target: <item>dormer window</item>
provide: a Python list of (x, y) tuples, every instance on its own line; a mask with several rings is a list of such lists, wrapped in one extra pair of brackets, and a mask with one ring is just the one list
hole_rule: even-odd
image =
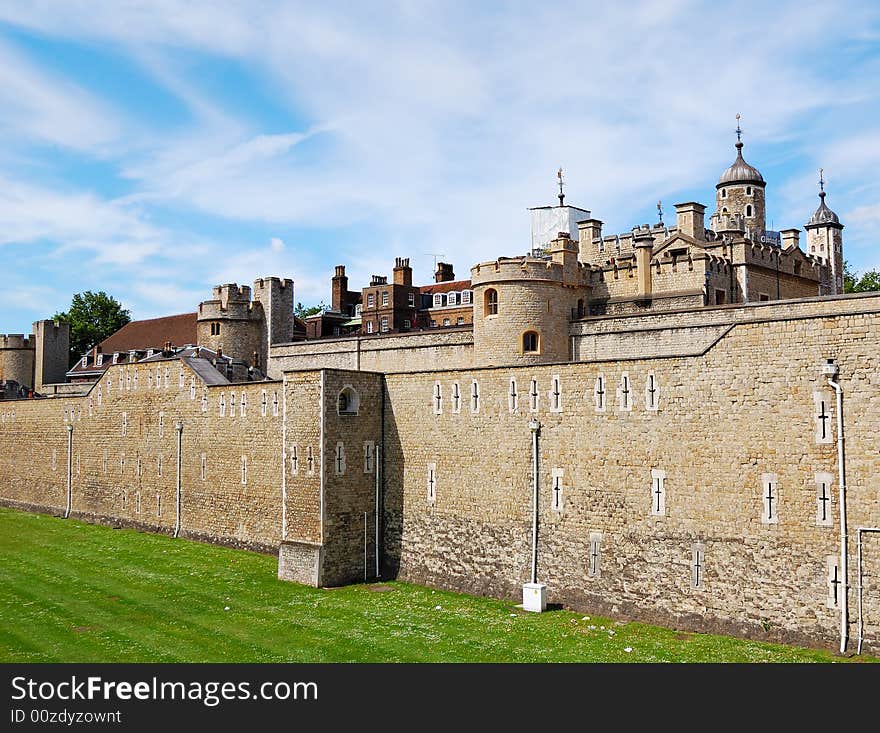
[(458, 292), (449, 292), (447, 295), (447, 305), (456, 305), (458, 301)]
[(81, 360), (81, 368), (85, 368), (87, 366), (88, 358), (87, 356), (83, 356)]
[(119, 352), (114, 352), (111, 363), (113, 364), (117, 364), (119, 359)]
[(439, 293), (435, 293), (433, 297), (433, 307), (442, 307), (444, 303), (443, 302), (443, 294)]
[(148, 349), (146, 353), (146, 358), (149, 358), (153, 356), (155, 352), (153, 349)]
[(103, 354), (99, 353), (98, 353), (96, 359), (96, 366), (98, 366), (99, 367), (103, 365)]
[(361, 315), (362, 311), (362, 304), (358, 304), (356, 305), (355, 306), (355, 317), (357, 317)]
[(461, 293), (461, 305), (470, 305), (472, 301), (472, 290), (463, 290)]

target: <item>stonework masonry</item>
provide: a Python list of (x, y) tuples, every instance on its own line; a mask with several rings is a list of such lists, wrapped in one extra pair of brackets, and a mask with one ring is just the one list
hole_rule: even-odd
[[(840, 598), (826, 558), (836, 556), (839, 540), (834, 397), (819, 368), (828, 357), (836, 360), (845, 394), (847, 505), (850, 529), (880, 525), (880, 456), (875, 441), (880, 428), (880, 294), (719, 307), (675, 313), (584, 319), (571, 326), (575, 360), (567, 363), (445, 368), (453, 359), (437, 359), (435, 370), (374, 371), (321, 368), (286, 371), (283, 380), (206, 386), (184, 360), (112, 366), (85, 396), (21, 401), (0, 405), (0, 501), (9, 506), (65, 514), (70, 464), (70, 515), (92, 521), (146, 529), (279, 554), (279, 576), (316, 585), (335, 585), (375, 578), (377, 554), (383, 576), (511, 598), (529, 577), (531, 484), (530, 419), (540, 420), (538, 578), (548, 586), (548, 600), (576, 608), (689, 628), (824, 645), (836, 643)], [(863, 650), (876, 654), (880, 640), (880, 540), (866, 533), (862, 550)], [(849, 540), (849, 631), (856, 634), (856, 546)], [(181, 424), (180, 514), (177, 510), (177, 424)], [(464, 332), (443, 334), (451, 353), (466, 341)], [(601, 573), (590, 567), (597, 537), (601, 537)], [(633, 340), (633, 333), (655, 334), (656, 342)], [(661, 476), (662, 512), (653, 505)], [(815, 437), (824, 424), (828, 440)]]

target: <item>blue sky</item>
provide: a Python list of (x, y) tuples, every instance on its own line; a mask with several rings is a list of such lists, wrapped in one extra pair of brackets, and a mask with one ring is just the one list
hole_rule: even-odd
[(561, 164), (567, 176), (567, 202), (589, 209), (612, 234), (655, 219), (658, 198), (673, 221), (675, 201), (698, 200), (713, 209), (716, 178), (733, 161), (735, 114), (741, 112), (746, 157), (767, 179), (768, 226), (802, 226), (817, 205), (817, 168), (825, 167), (829, 203), (844, 223), (845, 256), (856, 270), (880, 268), (880, 7), (874, 2), (720, 3), (675, 1), (627, 3), (324, 2), (59, 0), (1, 1), (0, 13), (0, 243), (5, 285), (0, 291), (0, 332), (28, 332), (32, 321), (66, 308), (74, 291), (106, 290), (142, 318), (193, 310), (215, 284), (278, 275), (294, 278), (297, 301), (326, 302), (334, 264), (347, 264), (352, 286), (360, 287), (372, 273), (389, 274), (395, 256), (409, 256), (418, 282), (429, 282), (436, 252), (464, 278), (476, 261), (523, 253), (529, 245), (528, 207), (555, 203), (555, 172)]

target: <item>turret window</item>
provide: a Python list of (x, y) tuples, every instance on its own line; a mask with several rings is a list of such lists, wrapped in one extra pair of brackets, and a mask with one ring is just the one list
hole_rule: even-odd
[(726, 189), (722, 189), (721, 192), (721, 196), (722, 198), (726, 198), (727, 196), (727, 191)]
[(485, 293), (485, 316), (497, 315), (498, 311), (498, 292), (494, 289), (490, 288)]
[(539, 336), (537, 332), (533, 331), (526, 331), (522, 337), (522, 349), (523, 353), (539, 353)]
[(212, 336), (220, 335), (220, 325), (222, 324), (213, 321), (210, 325), (210, 332)]
[(753, 209), (752, 205), (747, 205), (746, 208), (746, 217), (752, 217), (753, 215)]
[(751, 186), (747, 186), (745, 191), (747, 196), (751, 196), (753, 193), (752, 187)]

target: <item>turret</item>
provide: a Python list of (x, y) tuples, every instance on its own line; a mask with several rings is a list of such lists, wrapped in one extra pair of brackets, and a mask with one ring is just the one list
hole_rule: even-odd
[[(766, 184), (760, 172), (744, 160), (742, 153), (741, 129), (738, 122), (736, 148), (737, 156), (732, 165), (722, 174), (716, 187), (716, 213), (712, 218), (714, 231), (721, 231), (725, 226), (729, 227), (730, 218), (723, 224), (725, 215), (734, 216), (739, 215), (743, 226), (756, 238), (762, 234), (766, 228), (765, 193)], [(738, 121), (741, 117), (737, 114)]]
[(820, 168), (820, 205), (805, 226), (807, 234), (807, 252), (820, 260), (827, 272), (821, 284), (822, 294), (834, 295), (843, 293), (843, 260), (842, 225), (837, 214), (825, 204), (824, 173)]

